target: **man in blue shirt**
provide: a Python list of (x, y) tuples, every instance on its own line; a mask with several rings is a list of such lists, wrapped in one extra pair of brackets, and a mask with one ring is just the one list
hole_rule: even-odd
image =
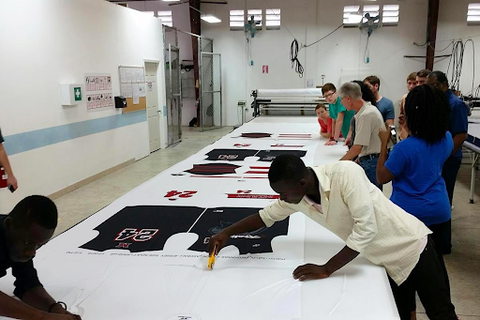
[[(432, 71), (427, 77), (426, 84), (439, 89), (445, 93), (449, 101), (451, 110), (450, 119), (450, 126), (449, 130), (453, 138), (454, 146), (452, 153), (445, 163), (443, 167), (442, 175), (445, 181), (450, 204), (452, 205), (455, 183), (458, 171), (460, 167), (462, 158), (462, 153), (461, 148), (467, 136), (468, 126), (468, 109), (464, 102), (457, 97), (450, 89), (446, 75), (440, 71)], [(445, 255), (451, 253), (451, 220), (450, 223), (450, 230), (443, 246)]]
[(378, 109), (382, 115), (384, 122), (390, 125), (394, 124), (395, 115), (393, 102), (389, 99), (381, 96), (379, 92), (380, 84), (380, 79), (376, 76), (371, 75), (365, 78), (363, 82), (370, 88), (375, 97), (377, 104)]

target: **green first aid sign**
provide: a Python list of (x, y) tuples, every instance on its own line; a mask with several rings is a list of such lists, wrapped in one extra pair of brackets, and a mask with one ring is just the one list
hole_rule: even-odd
[(77, 101), (82, 101), (82, 96), (81, 87), (74, 87), (74, 100)]

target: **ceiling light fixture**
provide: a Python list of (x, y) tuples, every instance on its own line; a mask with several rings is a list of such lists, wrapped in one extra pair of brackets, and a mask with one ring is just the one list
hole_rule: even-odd
[(222, 20), (210, 14), (203, 14), (205, 15), (201, 15), (201, 20), (202, 20), (209, 23), (220, 23), (221, 21)]

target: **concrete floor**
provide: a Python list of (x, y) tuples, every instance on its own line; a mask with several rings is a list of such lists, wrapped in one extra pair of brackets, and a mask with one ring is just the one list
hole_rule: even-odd
[[(180, 161), (187, 158), (206, 146), (214, 142), (231, 131), (230, 127), (200, 133), (198, 128), (184, 128), (182, 142), (174, 147), (154, 152), (150, 156), (114, 173), (104, 177), (55, 200), (60, 213), (59, 222), (56, 234), (61, 233), (109, 204), (124, 194)], [(477, 203), (469, 204), (470, 165), (462, 165), (457, 181), (454, 198), (454, 209), (452, 213), (453, 227), (453, 251), (451, 255), (445, 256), (445, 260), (449, 274), (453, 301), (460, 319), (465, 320), (480, 320), (480, 210), (480, 192), (476, 192)], [(419, 302), (417, 319), (421, 320), (428, 319), (424, 313)], [(384, 191), (388, 197), (391, 192), (391, 188), (388, 184)]]

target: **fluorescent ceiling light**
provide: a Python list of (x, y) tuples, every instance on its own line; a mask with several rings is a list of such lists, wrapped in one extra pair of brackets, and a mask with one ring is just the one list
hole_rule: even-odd
[(210, 14), (205, 14), (207, 15), (201, 15), (201, 20), (205, 21), (209, 23), (220, 23), (221, 21), (220, 19)]
[(164, 2), (179, 2), (182, 0), (161, 0)]

